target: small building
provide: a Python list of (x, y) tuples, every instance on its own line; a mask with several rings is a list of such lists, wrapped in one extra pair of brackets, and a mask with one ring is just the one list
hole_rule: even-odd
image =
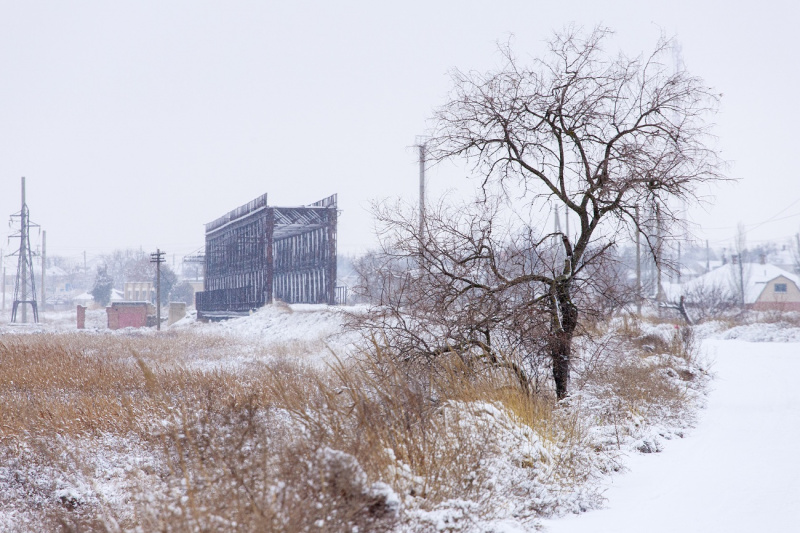
[(112, 289), (111, 291), (110, 298), (109, 302), (114, 302), (125, 301), (124, 295), (123, 291), (118, 290), (116, 289)]
[(784, 271), (784, 273), (779, 274), (772, 278), (761, 283), (763, 287), (755, 301), (752, 304), (752, 308), (758, 310), (771, 310), (773, 309), (790, 311), (800, 311), (800, 279), (795, 275)]
[(718, 294), (731, 299), (739, 299), (744, 288), (744, 302), (746, 307), (758, 310), (800, 311), (800, 277), (771, 264), (749, 263), (728, 263), (683, 285), (680, 290), (685, 296), (702, 289), (708, 291), (715, 290)]
[(80, 305), (84, 307), (90, 307), (94, 302), (94, 298), (89, 292), (84, 292), (74, 297), (72, 300), (75, 305)]
[(124, 287), (123, 300), (133, 302), (153, 302), (155, 299), (155, 289), (153, 281), (135, 281), (133, 282), (125, 282)]
[(106, 307), (108, 328), (114, 330), (129, 327), (140, 328), (148, 326), (149, 305), (145, 302), (113, 302), (110, 307)]

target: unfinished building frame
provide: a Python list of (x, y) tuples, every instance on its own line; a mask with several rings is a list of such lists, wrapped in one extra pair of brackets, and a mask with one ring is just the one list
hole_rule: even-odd
[(208, 318), (245, 313), (278, 299), (288, 303), (336, 303), (336, 282), (337, 194), (309, 205), (297, 207), (273, 207), (268, 205), (266, 193), (206, 225), (205, 266), (204, 291), (197, 294), (198, 316)]

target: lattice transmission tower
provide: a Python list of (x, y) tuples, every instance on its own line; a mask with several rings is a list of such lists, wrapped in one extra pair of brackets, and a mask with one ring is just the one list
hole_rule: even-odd
[(18, 263), (11, 320), (12, 324), (17, 321), (17, 313), (21, 308), (21, 314), (20, 318), (22, 323), (27, 323), (27, 306), (30, 305), (32, 309), (34, 322), (39, 321), (36, 297), (35, 278), (33, 268), (33, 253), (30, 243), (30, 229), (39, 225), (30, 222), (29, 211), (26, 203), (25, 186), (25, 178), (21, 177), (21, 212), (11, 215), (12, 224), (19, 218), (19, 231), (9, 237), (21, 239), (19, 249), (10, 256), (18, 256)]

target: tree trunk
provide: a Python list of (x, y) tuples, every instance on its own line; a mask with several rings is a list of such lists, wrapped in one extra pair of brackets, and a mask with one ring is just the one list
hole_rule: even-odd
[(553, 375), (556, 387), (557, 400), (561, 400), (569, 394), (569, 387), (571, 360), (571, 344), (577, 324), (578, 313), (577, 308), (572, 302), (570, 296), (570, 280), (558, 280), (554, 286), (554, 301), (552, 334), (550, 342), (550, 349), (553, 367)]

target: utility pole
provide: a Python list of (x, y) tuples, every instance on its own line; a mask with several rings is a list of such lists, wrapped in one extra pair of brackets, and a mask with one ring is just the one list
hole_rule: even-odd
[(800, 233), (796, 233), (797, 254), (796, 255), (796, 263), (795, 267), (796, 273), (800, 273)]
[(641, 281), (641, 259), (640, 236), (641, 233), (639, 225), (639, 207), (635, 206), (636, 228), (636, 298), (637, 314), (641, 316), (641, 306), (642, 308), (641, 295), (642, 290)]
[(41, 293), (42, 311), (45, 312), (46, 310), (46, 291), (45, 287), (46, 277), (46, 231), (42, 231), (42, 236), (41, 266), (42, 270), (41, 275)]
[(741, 298), (741, 303), (743, 309), (745, 305), (745, 294), (743, 274), (743, 257), (741, 252), (737, 255), (738, 259), (739, 273), (739, 279)]
[(657, 235), (656, 238), (656, 272), (657, 278), (656, 299), (659, 305), (659, 317), (661, 313), (661, 309), (660, 305), (664, 299), (664, 293), (662, 279), (662, 257), (663, 249), (661, 219), (660, 208), (657, 202), (655, 202), (656, 228)]
[(21, 177), (21, 211), (10, 218), (20, 218), (20, 232), (12, 237), (20, 237), (20, 247), (17, 253), (18, 259), (18, 265), (11, 321), (16, 322), (18, 308), (22, 303), (21, 322), (27, 323), (27, 304), (31, 305), (35, 322), (38, 322), (38, 311), (36, 299), (35, 276), (33, 271), (32, 252), (30, 244), (30, 228), (38, 226), (30, 222), (29, 211), (26, 202), (25, 177)]
[(417, 136), (415, 145), (418, 149), (419, 175), (419, 225), (418, 229), (419, 247), (419, 259), (423, 262), (425, 246), (425, 222), (426, 214), (425, 189), (426, 185), (425, 181), (425, 171), (427, 156), (427, 151), (426, 138), (422, 136)]
[(561, 229), (559, 213), (559, 206), (555, 206), (554, 211), (554, 232), (555, 234), (559, 234), (561, 233)]
[(165, 253), (159, 249), (154, 253), (150, 254), (150, 263), (156, 263), (156, 314), (157, 330), (160, 331), (161, 317), (160, 290), (160, 265), (166, 261), (164, 257)]
[(419, 236), (421, 243), (424, 235), (425, 205), (425, 175), (426, 153), (426, 146), (424, 142), (420, 142), (418, 145), (419, 153)]
[(710, 270), (710, 255), (709, 242), (710, 241), (706, 240), (706, 273), (711, 271)]
[(680, 286), (681, 282), (681, 243), (682, 242), (678, 241), (677, 246), (677, 282)]
[(4, 250), (0, 247), (0, 265), (2, 268), (2, 311), (4, 314), (5, 310), (6, 285), (6, 274), (5, 259)]

